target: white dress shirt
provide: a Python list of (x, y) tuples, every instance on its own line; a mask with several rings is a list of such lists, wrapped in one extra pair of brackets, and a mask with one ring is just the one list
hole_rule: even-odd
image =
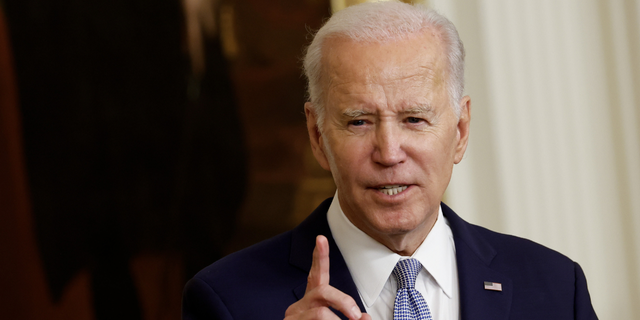
[(357, 228), (344, 214), (339, 204), (337, 191), (327, 213), (328, 223), (335, 241), (343, 257), (355, 283), (361, 298), (367, 311), (371, 316), (373, 320), (392, 320), (397, 284), (392, 272), (399, 259), (414, 258), (420, 261), (423, 267), (416, 280), (416, 288), (425, 299), (435, 320), (454, 320), (459, 319), (459, 291), (455, 247), (451, 230), (448, 222), (444, 217), (440, 208), (437, 220), (427, 237), (411, 257), (398, 255)]

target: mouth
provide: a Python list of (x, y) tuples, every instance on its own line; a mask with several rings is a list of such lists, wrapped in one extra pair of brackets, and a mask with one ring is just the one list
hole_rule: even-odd
[(387, 195), (395, 195), (400, 193), (404, 191), (408, 188), (408, 185), (385, 185), (387, 186), (382, 186), (377, 188), (377, 190)]

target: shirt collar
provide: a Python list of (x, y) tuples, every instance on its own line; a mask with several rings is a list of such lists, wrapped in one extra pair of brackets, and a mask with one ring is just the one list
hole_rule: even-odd
[[(351, 273), (353, 279), (366, 305), (371, 306), (375, 302), (398, 261), (403, 257), (395, 253), (360, 230), (346, 217), (339, 204), (337, 190), (327, 214), (328, 223), (335, 241)], [(453, 276), (457, 277), (456, 271), (452, 263), (455, 258), (455, 248), (451, 230), (440, 208), (436, 222), (425, 240), (416, 251), (412, 257), (420, 261), (427, 272), (432, 276), (443, 291), (450, 299), (453, 295)]]

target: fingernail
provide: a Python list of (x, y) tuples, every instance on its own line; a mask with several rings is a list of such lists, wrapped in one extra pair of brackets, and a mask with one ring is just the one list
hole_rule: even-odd
[(351, 309), (353, 315), (354, 315), (356, 319), (360, 319), (362, 315), (362, 314), (358, 306), (356, 306), (352, 307), (352, 311)]

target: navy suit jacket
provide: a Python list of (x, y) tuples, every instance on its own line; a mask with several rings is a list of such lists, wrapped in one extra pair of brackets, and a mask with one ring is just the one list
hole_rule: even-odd
[[(579, 265), (557, 252), (525, 239), (497, 233), (468, 223), (443, 204), (443, 213), (450, 223), (455, 243), (460, 291), (460, 311), (462, 320), (481, 319), (546, 319), (597, 319), (591, 304), (585, 277)], [(186, 284), (183, 297), (183, 320), (225, 319), (283, 319), (286, 309), (304, 296), (307, 278), (312, 262), (312, 253), (317, 235), (324, 235), (328, 238), (330, 247), (330, 285), (353, 297), (364, 313), (365, 310), (349, 271), (342, 256), (333, 239), (326, 216), (332, 199), (327, 199), (299, 226), (290, 231), (230, 255), (205, 268)], [(502, 283), (502, 291), (484, 290), (484, 281)]]

